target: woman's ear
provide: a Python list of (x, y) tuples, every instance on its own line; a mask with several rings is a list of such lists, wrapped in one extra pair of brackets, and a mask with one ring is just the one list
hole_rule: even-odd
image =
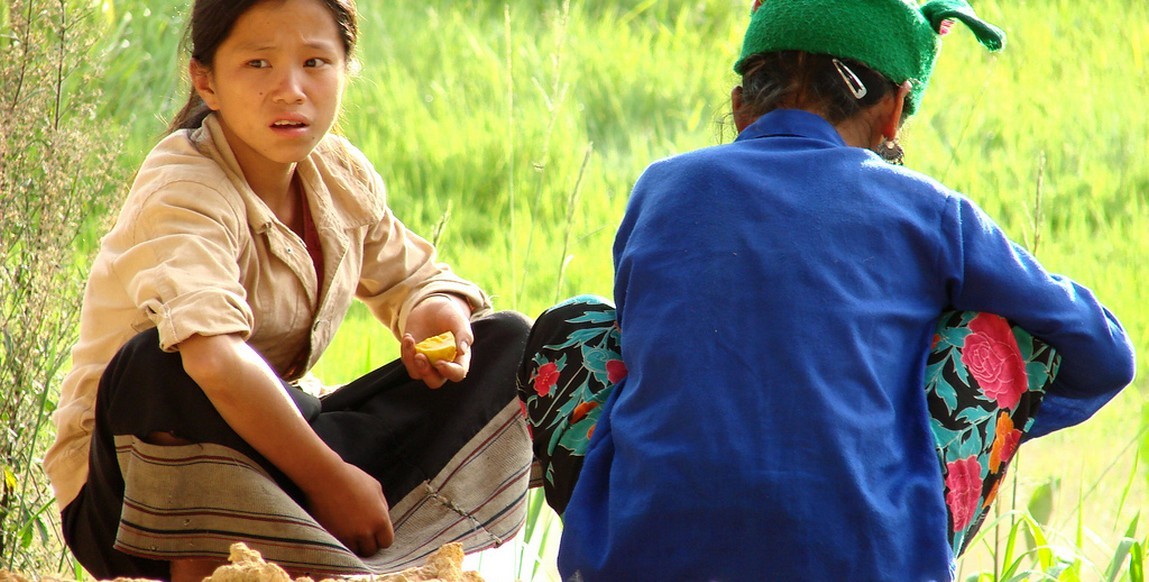
[(214, 88), (214, 82), (210, 68), (202, 64), (199, 60), (192, 58), (189, 63), (189, 75), (193, 87), (197, 93), (207, 106), (213, 111), (218, 110), (218, 100)]
[(731, 97), (731, 101), (732, 115), (737, 132), (740, 133), (753, 122), (753, 119), (748, 119), (749, 113), (744, 109), (743, 92), (742, 86), (737, 86), (732, 90)]
[(889, 140), (895, 139), (900, 128), (905, 105), (906, 98), (909, 94), (911, 90), (911, 83), (907, 80), (898, 87), (892, 105), (886, 117), (880, 121), (882, 121), (881, 129), (883, 137)]

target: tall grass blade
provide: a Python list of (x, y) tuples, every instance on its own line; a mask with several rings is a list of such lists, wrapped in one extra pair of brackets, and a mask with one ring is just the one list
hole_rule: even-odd
[(1031, 240), (1029, 246), (1029, 251), (1033, 256), (1037, 257), (1041, 237), (1042, 225), (1043, 221), (1042, 208), (1044, 187), (1047, 157), (1044, 151), (1040, 155), (1038, 165), (1037, 182), (1032, 210), (1031, 229)]
[(554, 299), (556, 303), (561, 299), (562, 287), (569, 259), (569, 252), (575, 212), (581, 187), (587, 166), (593, 152), (593, 143), (587, 145), (579, 172), (567, 202), (567, 215), (562, 254), (562, 258), (557, 279)]
[(1031, 551), (1035, 552), (1038, 559), (1038, 564), (1042, 571), (1047, 572), (1054, 568), (1055, 562), (1055, 556), (1047, 539), (1041, 523), (1035, 519), (1027, 515), (1023, 520), (1026, 525), (1028, 534), (1034, 542), (1033, 546)]
[(453, 201), (448, 199), (446, 208), (434, 226), (432, 230), (431, 242), (434, 247), (439, 248), (447, 226), (450, 220)]
[[(1142, 404), (1140, 418), (1141, 429), (1136, 440), (1138, 448), (1137, 458), (1146, 460), (1149, 463), (1149, 401)], [(1145, 484), (1149, 487), (1149, 469), (1142, 472), (1146, 479)]]
[(1108, 582), (1115, 582), (1125, 564), (1125, 562), (1131, 558), (1134, 546), (1139, 542), (1135, 539), (1140, 513), (1139, 511), (1127, 528), (1124, 536), (1120, 541), (1116, 549), (1105, 574), (1105, 580)]
[[(542, 222), (541, 209), (544, 196), (549, 190), (546, 186), (545, 179), (551, 160), (550, 148), (556, 125), (560, 119), (561, 107), (565, 103), (569, 85), (563, 82), (563, 66), (570, 10), (570, 0), (564, 0), (560, 14), (555, 18), (554, 33), (558, 39), (551, 59), (552, 83), (550, 89), (545, 89), (537, 79), (533, 79), (533, 84), (544, 101), (548, 115), (547, 125), (542, 138), (542, 150), (538, 161), (533, 164), (536, 171), (535, 195), (530, 207), (531, 218), (524, 258), (528, 259), (533, 256), (533, 249), (538, 223)], [(518, 305), (527, 286), (526, 281), (532, 270), (524, 268), (521, 280), (517, 282), (515, 304)]]
[[(506, 116), (506, 143), (505, 158), (507, 166), (507, 178), (508, 197), (510, 261), (509, 266), (511, 281), (517, 281), (517, 264), (520, 258), (517, 251), (516, 222), (515, 169), (516, 135), (515, 112), (515, 85), (512, 32), (511, 7), (510, 3), (505, 3), (504, 8), (504, 30), (507, 103)], [(516, 299), (511, 308), (518, 309), (517, 301), (518, 293), (513, 293)]]
[[(1022, 520), (1012, 519), (1009, 533), (1006, 539), (1006, 546), (1004, 554), (994, 556), (994, 567), (993, 580), (999, 580), (1004, 578), (1013, 576), (1022, 563), (1020, 558), (1014, 559), (1014, 552), (1016, 548), (1018, 539), (1023, 533), (1021, 529), (1024, 522)], [(1007, 568), (999, 572), (996, 570), (1004, 564)]]
[(1056, 493), (1060, 486), (1060, 478), (1050, 478), (1034, 490), (1027, 505), (1027, 517), (1033, 525), (1025, 531), (1030, 532), (1026, 537), (1028, 547), (1032, 549), (1045, 544), (1043, 542), (1036, 540), (1031, 531), (1047, 525), (1053, 513), (1054, 500)]
[(1131, 546), (1130, 551), (1129, 579), (1133, 582), (1145, 582), (1145, 573), (1144, 569), (1146, 562), (1145, 542), (1136, 542)]
[[(1142, 458), (1140, 451), (1133, 455), (1132, 467), (1129, 472), (1129, 474), (1121, 493), (1115, 515), (1119, 516), (1122, 515), (1125, 505), (1135, 485), (1141, 458)], [(1141, 430), (1142, 434), (1146, 433), (1149, 426), (1143, 426)], [(1134, 518), (1135, 523), (1141, 514), (1139, 510)], [(1115, 530), (1119, 523), (1115, 520), (1113, 526)]]
[(1120, 542), (1105, 574), (1105, 580), (1109, 582), (1115, 582), (1117, 578), (1124, 566), (1126, 561), (1130, 557), (1133, 546), (1137, 543), (1135, 539), (1124, 538)]

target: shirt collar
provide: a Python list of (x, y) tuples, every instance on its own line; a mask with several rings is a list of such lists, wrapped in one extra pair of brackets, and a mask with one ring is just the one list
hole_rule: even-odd
[[(328, 179), (317, 163), (319, 151), (324, 147), (322, 143), (309, 157), (297, 164), (297, 171), (308, 199), (315, 197), (320, 199), (312, 204), (312, 209), (319, 208), (312, 214), (319, 229), (331, 228), (340, 230), (362, 226), (379, 220), (381, 215), (379, 204), (354, 191), (353, 185), (343, 176), (337, 179)], [(256, 232), (266, 231), (276, 220), (273, 213), (251, 189), (246, 180), (216, 116), (212, 113), (204, 119), (201, 127), (194, 132), (191, 139), (201, 151), (213, 157), (224, 169), (236, 190), (240, 192), (248, 211), (248, 222)], [(336, 198), (349, 210), (341, 216), (328, 212)]]
[(735, 141), (739, 141), (767, 137), (787, 136), (794, 137), (802, 137), (829, 142), (833, 145), (843, 147), (847, 145), (834, 127), (821, 116), (804, 110), (790, 109), (778, 109), (761, 116), (739, 134)]
[(203, 121), (200, 128), (193, 131), (191, 138), (201, 152), (215, 159), (227, 175), (246, 206), (248, 222), (255, 232), (266, 232), (275, 221), (274, 214), (251, 189), (246, 180), (236, 157), (215, 114), (209, 114)]

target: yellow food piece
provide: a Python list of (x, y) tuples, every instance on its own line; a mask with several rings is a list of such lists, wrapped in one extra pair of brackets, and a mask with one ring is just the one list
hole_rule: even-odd
[[(370, 576), (353, 576), (341, 579), (341, 582), (485, 582), (477, 572), (462, 570), (464, 554), (461, 543), (450, 543), (442, 546), (428, 558), (424, 566), (408, 568), (400, 572)], [(266, 562), (258, 551), (251, 549), (240, 541), (231, 546), (230, 564), (217, 568), (211, 577), (205, 578), (205, 582), (315, 582), (311, 577), (300, 577), (293, 579), (278, 565)], [(9, 581), (0, 578), (0, 582), (27, 582), (20, 579)], [(334, 579), (323, 578), (321, 582), (338, 582)]]
[(441, 361), (453, 361), (456, 356), (456, 348), (455, 337), (451, 331), (446, 331), (448, 332), (427, 338), (415, 345), (415, 349), (417, 353), (424, 354), (432, 364)]

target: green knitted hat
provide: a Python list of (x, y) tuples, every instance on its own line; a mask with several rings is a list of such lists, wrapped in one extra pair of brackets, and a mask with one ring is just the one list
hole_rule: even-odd
[(1005, 34), (1002, 30), (978, 18), (966, 0), (932, 0), (919, 7), (914, 0), (757, 0), (752, 11), (751, 20), (744, 38), (741, 56), (734, 66), (734, 71), (742, 75), (744, 61), (753, 54), (794, 50), (857, 60), (898, 84), (911, 80), (912, 88), (906, 108), (909, 115), (917, 111), (932, 72), (940, 44), (940, 36), (947, 32), (953, 20), (960, 20), (972, 30), (980, 43), (993, 52), (1004, 47)]

